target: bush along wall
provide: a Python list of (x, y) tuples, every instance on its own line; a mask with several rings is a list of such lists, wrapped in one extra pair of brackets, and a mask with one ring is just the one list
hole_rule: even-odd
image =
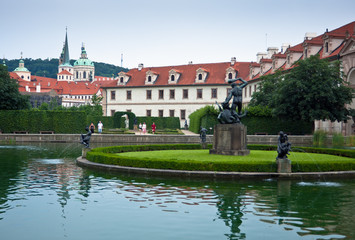
[(155, 124), (157, 129), (180, 129), (180, 121), (178, 117), (137, 117), (137, 124), (142, 123), (142, 124), (145, 122), (147, 126), (147, 129), (151, 129), (151, 125), (152, 125), (154, 121)]
[(85, 132), (85, 121), (82, 120), (87, 118), (85, 112), (55, 111), (49, 111), (27, 110), (10, 110), (8, 111), (0, 111), (0, 128), (2, 132), (7, 133), (11, 133), (17, 131), (26, 131), (30, 133), (38, 133), (41, 131), (53, 131), (56, 133), (80, 133)]
[[(242, 124), (247, 126), (247, 135), (253, 135), (257, 133), (266, 133), (270, 135), (277, 135), (279, 131), (283, 131), (288, 134), (299, 135), (312, 134), (313, 128), (313, 123), (310, 123), (302, 121), (288, 121), (277, 118), (271, 116), (271, 111), (266, 108), (255, 107), (251, 107), (246, 109), (248, 111), (247, 116), (241, 119)], [(201, 126), (209, 130), (211, 128), (213, 129), (216, 124), (218, 124), (218, 111), (212, 106), (207, 106), (197, 110), (190, 115), (190, 125), (189, 130), (196, 133), (200, 132)], [(213, 134), (213, 131), (210, 131), (209, 134)]]

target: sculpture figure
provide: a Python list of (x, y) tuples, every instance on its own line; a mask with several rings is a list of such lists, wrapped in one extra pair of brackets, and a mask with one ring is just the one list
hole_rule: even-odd
[(91, 135), (92, 133), (89, 128), (90, 127), (86, 127), (85, 129), (87, 132), (86, 136), (85, 134), (81, 134), (80, 141), (80, 143), (84, 145), (87, 148), (89, 148)]
[[(245, 116), (247, 112), (242, 113), (242, 102), (243, 88), (249, 83), (241, 78), (235, 78), (237, 79), (232, 79), (228, 80), (228, 83), (231, 83), (232, 89), (229, 93), (225, 100), (221, 105), (222, 105), (222, 107), (216, 102), (220, 110), (220, 115), (219, 113), (218, 119), (221, 124), (226, 124), (241, 123), (240, 119)], [(229, 101), (232, 100), (232, 104), (230, 108), (229, 104)], [(241, 83), (236, 83), (237, 81), (241, 81)]]
[(200, 134), (200, 138), (202, 143), (205, 143), (206, 141), (206, 137), (207, 129), (202, 127), (201, 126)]
[(287, 155), (290, 155), (289, 151), (291, 151), (291, 143), (288, 142), (288, 138), (287, 134), (286, 134), (282, 131), (280, 131), (278, 141), (277, 151), (278, 155), (276, 159), (288, 158), (287, 157)]

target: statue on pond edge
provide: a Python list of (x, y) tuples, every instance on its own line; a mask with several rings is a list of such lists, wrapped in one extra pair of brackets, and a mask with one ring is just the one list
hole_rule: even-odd
[(286, 134), (282, 131), (280, 131), (278, 141), (277, 151), (278, 155), (276, 159), (286, 159), (288, 154), (289, 155), (290, 155), (289, 151), (291, 151), (291, 143), (288, 142), (288, 138), (287, 134)]
[[(229, 93), (225, 100), (221, 105), (223, 106), (220, 106), (216, 101), (216, 103), (220, 110), (220, 114), (218, 116), (218, 121), (222, 124), (228, 124), (241, 123), (240, 119), (245, 116), (246, 116), (247, 112), (242, 113), (242, 107), (243, 89), (248, 83), (248, 82), (241, 78), (235, 78), (237, 79), (232, 79), (228, 80), (228, 83), (230, 83), (232, 87), (232, 89)], [(231, 108), (229, 105), (229, 101), (233, 98)], [(242, 83), (235, 83), (239, 81)]]
[(80, 139), (80, 143), (84, 145), (87, 148), (91, 147), (90, 146), (90, 140), (92, 132), (90, 130), (88, 126), (84, 129), (87, 131), (87, 134), (81, 134)]

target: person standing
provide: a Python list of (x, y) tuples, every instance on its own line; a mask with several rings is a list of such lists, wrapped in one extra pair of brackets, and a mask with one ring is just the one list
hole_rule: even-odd
[(153, 135), (154, 133), (155, 135), (156, 127), (156, 126), (154, 122), (153, 123), (151, 126)]
[(90, 130), (92, 133), (93, 134), (95, 129), (95, 125), (92, 123), (91, 122), (90, 129)]
[(103, 127), (103, 123), (100, 121), (99, 120), (98, 127), (98, 131), (101, 135)]
[(143, 124), (139, 123), (139, 128), (140, 136), (142, 133), (142, 125)]
[(146, 132), (146, 123), (144, 122), (142, 126), (142, 129), (144, 135)]

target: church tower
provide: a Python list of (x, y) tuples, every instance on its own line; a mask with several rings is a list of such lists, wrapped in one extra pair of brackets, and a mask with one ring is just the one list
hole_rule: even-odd
[(73, 81), (73, 67), (70, 63), (69, 51), (67, 35), (67, 30), (66, 28), (66, 33), (65, 40), (62, 52), (59, 59), (59, 64), (58, 69), (57, 80), (60, 81)]
[(74, 64), (74, 81), (93, 81), (95, 74), (95, 67), (93, 62), (89, 59), (88, 60), (86, 50), (83, 42), (81, 50), (81, 56)]
[(21, 58), (19, 62), (19, 67), (18, 67), (12, 72), (15, 72), (18, 76), (24, 80), (29, 81), (31, 81), (31, 73), (24, 65), (24, 61), (22, 57), (22, 51), (21, 53)]

